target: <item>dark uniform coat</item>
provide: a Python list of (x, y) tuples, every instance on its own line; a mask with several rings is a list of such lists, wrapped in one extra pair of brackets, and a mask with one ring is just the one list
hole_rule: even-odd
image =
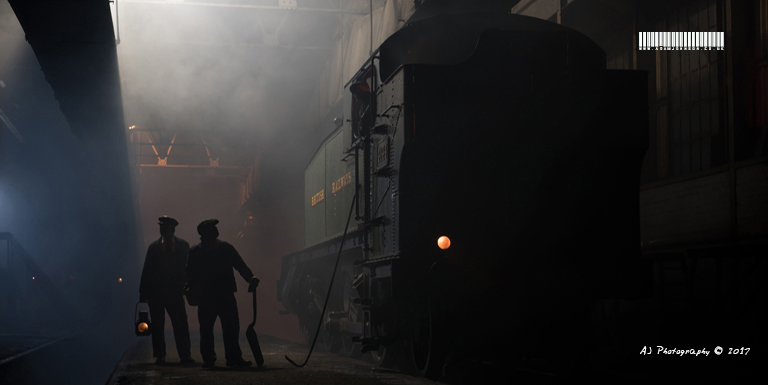
[(144, 264), (139, 290), (142, 297), (148, 299), (156, 298), (166, 296), (182, 296), (184, 292), (184, 286), (186, 282), (186, 278), (185, 269), (189, 252), (189, 244), (181, 238), (175, 237), (173, 242), (163, 243), (161, 238), (151, 244), (148, 248)]
[(219, 294), (233, 293), (237, 291), (236, 283), (233, 268), (238, 271), (245, 280), (250, 280), (253, 274), (234, 247), (227, 242), (219, 240), (216, 246), (208, 250), (203, 250), (202, 244), (197, 244), (190, 249), (186, 272), (190, 288), (194, 288), (204, 297)]
[(227, 363), (231, 365), (238, 365), (244, 362), (238, 340), (239, 330), (239, 317), (234, 293), (237, 289), (233, 269), (237, 270), (245, 280), (249, 281), (254, 276), (232, 244), (218, 240), (210, 249), (204, 250), (202, 243), (194, 246), (190, 249), (187, 270), (189, 290), (199, 299), (198, 318), (200, 329), (200, 337), (201, 355), (205, 363), (212, 364), (218, 359), (214, 349), (214, 339), (213, 330), (216, 317), (220, 318)]
[(183, 296), (186, 279), (185, 269), (190, 245), (182, 239), (176, 237), (165, 243), (162, 238), (154, 242), (148, 247), (139, 288), (141, 299), (146, 300), (148, 304), (153, 324), (152, 333), (153, 356), (164, 359), (166, 352), (166, 347), (164, 335), (166, 310), (171, 319), (176, 345), (179, 356), (182, 360), (191, 360), (190, 347), (191, 346), (186, 312)]

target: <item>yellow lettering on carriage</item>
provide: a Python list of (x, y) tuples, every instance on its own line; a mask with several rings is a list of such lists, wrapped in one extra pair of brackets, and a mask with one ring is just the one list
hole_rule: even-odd
[(343, 176), (336, 181), (332, 183), (332, 193), (335, 194), (347, 186), (351, 184), (351, 172), (348, 172)]
[(312, 207), (313, 207), (318, 204), (324, 200), (324, 189), (322, 189), (322, 190), (314, 195), (311, 199), (311, 203)]

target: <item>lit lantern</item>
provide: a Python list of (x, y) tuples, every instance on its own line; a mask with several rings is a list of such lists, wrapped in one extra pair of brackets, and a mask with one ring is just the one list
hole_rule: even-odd
[(118, 282), (121, 283), (123, 282), (122, 278), (118, 278)]
[[(148, 311), (138, 311), (138, 319), (135, 318), (135, 334), (138, 336), (146, 336), (151, 335), (152, 328), (151, 327), (151, 320), (150, 322)], [(139, 307), (137, 302), (136, 309)]]
[(451, 243), (450, 239), (446, 236), (440, 236), (437, 241), (438, 247), (443, 250), (445, 250), (449, 248), (451, 244)]

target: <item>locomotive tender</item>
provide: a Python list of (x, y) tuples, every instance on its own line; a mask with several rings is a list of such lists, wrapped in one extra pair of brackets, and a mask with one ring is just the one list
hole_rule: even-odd
[[(647, 147), (647, 81), (645, 72), (605, 70), (605, 53), (586, 36), (556, 24), (524, 16), (488, 13), (437, 16), (408, 24), (385, 41), (345, 87), (344, 114), (337, 128), (323, 141), (305, 172), (305, 249), (283, 257), (277, 297), (289, 312), (297, 315), (310, 340), (319, 321), (323, 323), (320, 339), (327, 349), (351, 356), (365, 353), (385, 367), (396, 362), (400, 370), (422, 375), (437, 374), (444, 363), (464, 354), (542, 357), (555, 363), (564, 361), (589, 337), (589, 301), (600, 298), (631, 298), (644, 295), (650, 281), (640, 253), (638, 199), (640, 167)], [(341, 256), (325, 313), (323, 306), (337, 256)], [(450, 247), (437, 243), (441, 235), (450, 239)]]

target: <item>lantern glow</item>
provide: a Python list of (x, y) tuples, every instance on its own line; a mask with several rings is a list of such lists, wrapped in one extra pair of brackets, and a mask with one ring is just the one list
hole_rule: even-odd
[[(134, 324), (135, 326), (134, 331), (137, 336), (147, 336), (151, 335), (152, 329), (152, 325), (149, 316), (148, 311), (138, 311), (138, 320), (134, 319)], [(138, 302), (136, 306), (138, 308)]]
[(446, 236), (442, 236), (438, 238), (437, 243), (439, 248), (443, 250), (445, 250), (449, 248), (451, 244), (451, 243), (450, 239)]

